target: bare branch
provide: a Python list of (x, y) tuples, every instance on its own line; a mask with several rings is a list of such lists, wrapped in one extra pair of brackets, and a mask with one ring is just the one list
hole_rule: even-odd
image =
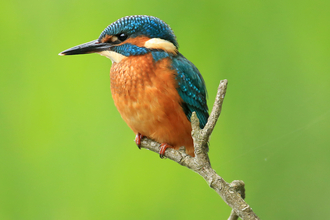
[[(165, 156), (183, 166), (185, 166), (199, 174), (206, 180), (210, 187), (214, 189), (228, 205), (232, 208), (232, 212), (229, 218), (231, 220), (238, 219), (238, 216), (244, 220), (256, 220), (260, 218), (252, 211), (252, 209), (244, 200), (245, 195), (244, 182), (236, 180), (229, 184), (212, 169), (208, 154), (208, 140), (213, 130), (220, 115), (224, 98), (225, 97), (228, 81), (226, 80), (221, 80), (219, 86), (215, 102), (211, 113), (207, 123), (203, 129), (200, 129), (198, 119), (194, 111), (191, 117), (192, 131), (192, 136), (194, 141), (195, 157), (191, 157), (184, 152), (179, 150), (179, 151), (169, 148), (165, 151)], [(160, 148), (160, 144), (144, 137), (141, 142), (141, 147), (159, 153)]]
[[(242, 199), (245, 199), (245, 187), (244, 187), (245, 185), (243, 181), (239, 180), (234, 180), (231, 184), (230, 182), (230, 187), (235, 191), (241, 195)], [(237, 214), (236, 214), (234, 210), (232, 210), (230, 215), (228, 219), (229, 220), (237, 220), (239, 218)]]

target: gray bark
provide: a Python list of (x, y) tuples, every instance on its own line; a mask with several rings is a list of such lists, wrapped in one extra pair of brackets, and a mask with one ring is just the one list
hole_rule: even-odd
[[(225, 97), (228, 81), (226, 80), (221, 80), (218, 89), (217, 96), (211, 113), (207, 123), (203, 129), (200, 129), (198, 119), (194, 111), (191, 117), (192, 131), (192, 135), (194, 142), (194, 146), (195, 158), (188, 155), (183, 151), (179, 150), (179, 151), (169, 148), (165, 152), (166, 157), (194, 171), (203, 177), (211, 188), (215, 190), (220, 196), (232, 209), (231, 213), (228, 220), (235, 220), (239, 217), (245, 220), (256, 220), (260, 218), (253, 212), (251, 207), (244, 201), (245, 195), (244, 181), (235, 180), (230, 184), (228, 183), (212, 169), (208, 154), (208, 140), (213, 130), (220, 115), (224, 98)], [(145, 138), (143, 138), (141, 142), (141, 147), (158, 153), (160, 149), (160, 144), (152, 140)]]

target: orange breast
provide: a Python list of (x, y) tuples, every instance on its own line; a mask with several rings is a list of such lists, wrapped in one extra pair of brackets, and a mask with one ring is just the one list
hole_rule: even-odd
[(132, 56), (124, 59), (119, 63), (113, 63), (110, 73), (112, 97), (119, 112), (124, 120), (135, 133), (139, 133), (161, 143), (166, 143), (172, 145), (176, 150), (181, 146), (185, 146), (187, 154), (194, 155), (193, 143), (191, 135), (191, 126), (180, 104), (182, 100), (177, 91), (177, 83), (175, 79), (176, 72), (170, 68), (170, 59), (166, 58), (154, 63), (151, 54), (137, 56)]

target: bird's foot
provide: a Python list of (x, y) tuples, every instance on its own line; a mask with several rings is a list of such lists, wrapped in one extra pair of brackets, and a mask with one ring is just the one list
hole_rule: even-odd
[(165, 143), (162, 143), (160, 147), (160, 149), (159, 154), (161, 159), (163, 159), (165, 155), (165, 152), (167, 148), (174, 148), (170, 145)]
[(135, 138), (135, 142), (139, 149), (141, 149), (141, 140), (144, 136), (139, 133), (137, 133)]

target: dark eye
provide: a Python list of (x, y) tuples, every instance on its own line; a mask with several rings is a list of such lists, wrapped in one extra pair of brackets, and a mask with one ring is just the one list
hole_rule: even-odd
[(122, 33), (118, 35), (117, 36), (120, 41), (125, 41), (126, 40), (128, 36), (124, 33)]

